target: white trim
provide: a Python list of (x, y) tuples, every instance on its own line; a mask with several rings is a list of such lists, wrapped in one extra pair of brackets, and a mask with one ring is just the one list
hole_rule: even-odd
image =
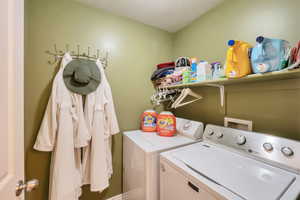
[(123, 195), (121, 194), (120, 193), (119, 195), (112, 197), (106, 200), (122, 200), (123, 199)]

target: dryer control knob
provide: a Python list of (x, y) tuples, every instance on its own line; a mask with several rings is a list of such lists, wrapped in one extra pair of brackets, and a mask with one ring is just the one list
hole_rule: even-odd
[(244, 145), (246, 142), (246, 137), (242, 135), (238, 135), (237, 138), (237, 144), (240, 145)]
[(289, 157), (293, 155), (294, 154), (293, 150), (289, 147), (283, 147), (281, 150), (281, 151), (285, 156)]
[(213, 130), (208, 130), (208, 135), (211, 136), (215, 133), (214, 132)]
[(223, 133), (222, 132), (218, 132), (216, 136), (217, 136), (218, 139), (221, 139), (223, 137)]
[(192, 122), (191, 121), (187, 121), (183, 126), (183, 129), (186, 130), (187, 130), (192, 126)]
[(271, 143), (265, 143), (264, 142), (263, 147), (266, 151), (272, 151), (273, 149), (273, 147)]

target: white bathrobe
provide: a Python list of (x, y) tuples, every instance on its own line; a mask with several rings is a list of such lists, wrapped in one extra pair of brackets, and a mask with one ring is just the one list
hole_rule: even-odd
[(54, 80), (51, 95), (34, 147), (35, 150), (52, 152), (50, 181), (49, 196), (49, 200), (77, 200), (81, 194), (82, 178), (82, 173), (81, 152), (80, 148), (88, 145), (90, 140), (91, 136), (84, 118), (82, 96), (71, 92), (65, 86), (63, 79), (63, 69), (73, 58), (67, 53), (62, 60), (61, 67)]
[(83, 175), (84, 184), (90, 184), (91, 191), (96, 192), (101, 192), (109, 186), (109, 180), (113, 172), (112, 165), (111, 144), (110, 142), (111, 136), (119, 132), (119, 128), (114, 107), (112, 95), (110, 86), (106, 78), (101, 62), (97, 60), (97, 64), (101, 72), (101, 83), (95, 92), (91, 93), (86, 97), (85, 108), (85, 118), (92, 137), (91, 141), (88, 147), (84, 148), (83, 155), (83, 163), (84, 177)]

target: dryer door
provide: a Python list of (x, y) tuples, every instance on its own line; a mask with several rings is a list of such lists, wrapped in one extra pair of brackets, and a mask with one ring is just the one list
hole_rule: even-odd
[(183, 175), (175, 169), (173, 168), (168, 164), (162, 161), (161, 160), (160, 169), (160, 200), (181, 200), (185, 199), (192, 200), (197, 200), (201, 199), (210, 200), (218, 200), (218, 199), (195, 183), (189, 180)]

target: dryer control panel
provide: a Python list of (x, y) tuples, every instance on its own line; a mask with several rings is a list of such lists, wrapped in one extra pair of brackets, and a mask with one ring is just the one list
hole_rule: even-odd
[(208, 124), (205, 129), (203, 139), (208, 141), (226, 146), (243, 152), (244, 153), (278, 163), (288, 167), (292, 168), (300, 173), (300, 142), (284, 138), (274, 136), (266, 134), (235, 129), (214, 125)]
[(176, 128), (178, 133), (190, 138), (197, 140), (202, 139), (203, 135), (204, 128), (204, 124), (202, 122), (196, 121), (180, 118), (177, 117), (176, 120)]

